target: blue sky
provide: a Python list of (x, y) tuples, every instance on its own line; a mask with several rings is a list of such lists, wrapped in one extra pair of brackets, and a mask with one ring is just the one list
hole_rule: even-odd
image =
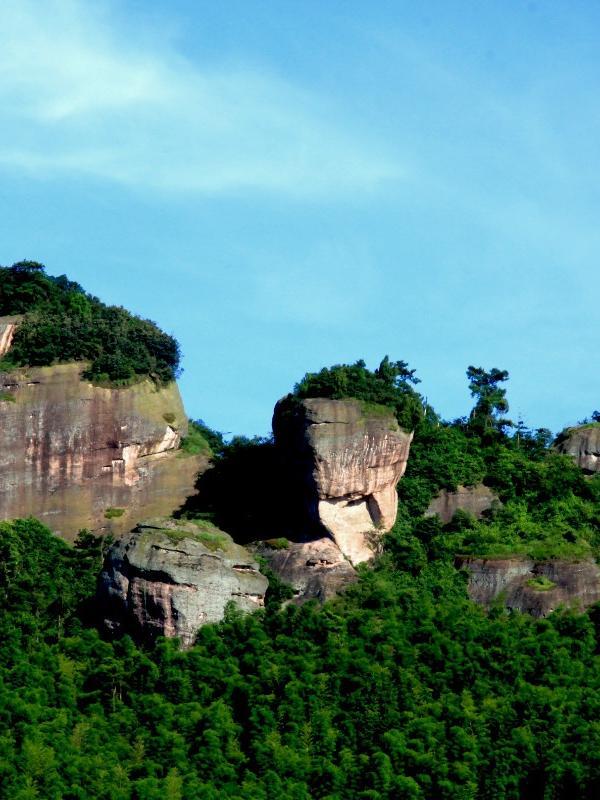
[(469, 364), (508, 369), (511, 413), (531, 425), (560, 429), (600, 408), (600, 372), (597, 368), (600, 229), (599, 5), (587, 1), (389, 2), (259, 0), (114, 0), (10, 0), (0, 5), (0, 242), (0, 264), (27, 258), (43, 261), (51, 274), (66, 273), (95, 294), (154, 320), (180, 340), (184, 356), (181, 387), (189, 414), (224, 432), (267, 434), (274, 402), (307, 371), (363, 357), (371, 367), (384, 355), (408, 361), (422, 379), (421, 390), (446, 419), (467, 413), (470, 407), (465, 371)]

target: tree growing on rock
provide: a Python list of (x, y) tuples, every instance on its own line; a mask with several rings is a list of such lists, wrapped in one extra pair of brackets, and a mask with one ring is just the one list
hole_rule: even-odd
[(495, 368), (487, 371), (481, 367), (468, 366), (466, 373), (469, 380), (469, 389), (472, 397), (476, 399), (475, 405), (469, 416), (469, 428), (481, 436), (491, 432), (503, 434), (507, 427), (513, 427), (513, 423), (503, 416), (509, 411), (509, 405), (506, 399), (506, 389), (500, 385), (508, 380), (509, 376), (508, 371)]

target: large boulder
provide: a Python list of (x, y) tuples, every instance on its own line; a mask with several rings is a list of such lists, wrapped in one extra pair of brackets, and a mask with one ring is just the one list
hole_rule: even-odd
[(130, 632), (137, 637), (152, 640), (158, 636), (179, 637), (183, 646), (191, 646), (201, 625), (222, 620), (228, 603), (232, 603), (241, 611), (248, 612), (262, 608), (268, 581), (259, 571), (257, 563), (246, 549), (234, 543), (230, 536), (206, 522), (199, 523), (167, 519), (154, 519), (139, 525), (134, 532), (115, 544), (109, 551), (99, 580), (98, 597), (105, 628), (112, 633)]
[(392, 409), (351, 399), (335, 400), (320, 398), (300, 400), (287, 398), (276, 405), (273, 422), (275, 440), (291, 463), (305, 490), (306, 506), (312, 520), (329, 534), (344, 555), (355, 564), (369, 560), (376, 551), (381, 535), (394, 526), (397, 510), (396, 484), (404, 473), (413, 434), (400, 429)]
[(600, 423), (592, 423), (590, 424), (568, 429), (559, 436), (555, 445), (558, 452), (572, 456), (578, 465), (587, 473), (595, 473), (600, 471)]
[(328, 536), (304, 542), (293, 542), (285, 540), (266, 541), (258, 544), (257, 551), (280, 580), (291, 587), (294, 592), (293, 603), (299, 604), (311, 599), (326, 600), (337, 594), (344, 588), (358, 579), (357, 572), (332, 539)]
[(188, 422), (176, 383), (158, 386), (149, 379), (126, 388), (104, 388), (80, 379), (86, 364), (70, 363), (50, 367), (24, 368), (0, 375), (0, 520), (35, 515), (63, 538), (73, 539), (81, 528), (118, 535), (130, 530), (138, 519), (150, 516), (171, 514), (194, 492), (196, 474), (208, 464), (207, 456), (185, 457), (179, 449), (182, 436), (186, 435)]
[(592, 559), (575, 561), (558, 560), (536, 561), (525, 558), (493, 558), (459, 557), (456, 564), (468, 572), (468, 592), (471, 599), (488, 607), (497, 601), (511, 609), (529, 613), (537, 617), (543, 617), (560, 607), (583, 610), (600, 600), (600, 568)]

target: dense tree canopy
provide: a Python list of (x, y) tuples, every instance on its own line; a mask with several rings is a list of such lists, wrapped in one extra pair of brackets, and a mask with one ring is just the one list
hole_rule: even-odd
[(90, 361), (85, 377), (91, 380), (126, 384), (141, 377), (149, 376), (158, 381), (167, 382), (175, 378), (179, 365), (179, 346), (175, 339), (161, 331), (153, 322), (139, 318), (120, 307), (108, 306), (86, 292), (76, 283), (63, 276), (55, 277), (46, 274), (43, 265), (28, 260), (6, 267), (0, 267), (0, 316), (25, 315), (17, 329), (11, 349), (0, 363), (0, 370), (21, 366), (46, 366), (57, 362)]
[(413, 430), (423, 416), (423, 400), (412, 386), (420, 382), (415, 376), (415, 370), (410, 370), (406, 362), (402, 361), (391, 362), (386, 355), (378, 368), (371, 372), (364, 361), (360, 360), (353, 364), (335, 365), (329, 368), (324, 368), (317, 373), (307, 373), (294, 387), (293, 396), (300, 399), (323, 397), (338, 399), (356, 398), (368, 404), (382, 405), (393, 409), (400, 425), (407, 430)]
[(84, 613), (98, 562), (98, 549), (80, 542), (79, 559), (35, 521), (0, 525), (0, 545), (3, 554), (0, 667), (0, 796), (12, 800), (28, 798), (150, 800), (198, 798), (252, 800), (396, 800), (404, 798), (516, 800), (520, 798), (596, 798), (600, 789), (600, 743), (597, 719), (600, 713), (600, 614), (556, 614), (545, 621), (497, 610), (488, 614), (467, 600), (462, 575), (443, 559), (410, 557), (397, 536), (373, 570), (364, 569), (360, 584), (321, 608), (313, 604), (279, 610), (275, 607), (243, 619), (232, 613), (223, 624), (203, 627), (194, 648), (181, 653), (174, 642), (162, 641), (153, 649), (142, 650), (127, 637), (114, 642), (103, 641)]

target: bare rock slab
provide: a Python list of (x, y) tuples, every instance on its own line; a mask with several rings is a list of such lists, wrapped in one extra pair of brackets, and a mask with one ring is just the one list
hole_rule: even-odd
[(355, 564), (366, 561), (376, 552), (378, 539), (395, 523), (398, 503), (396, 485), (405, 471), (413, 434), (403, 431), (399, 426), (392, 409), (366, 404), (354, 399), (338, 400), (316, 398), (290, 402), (287, 398), (276, 405), (273, 423), (276, 442), (282, 445), (295, 461), (305, 487), (309, 514), (334, 540), (343, 554)]
[(207, 523), (199, 525), (193, 522), (168, 519), (154, 519), (139, 525), (134, 532), (115, 544), (108, 552), (98, 586), (98, 599), (102, 609), (105, 628), (113, 633), (128, 632), (151, 641), (158, 636), (179, 637), (184, 648), (191, 646), (201, 625), (222, 621), (229, 602), (245, 613), (262, 608), (268, 581), (259, 571), (258, 564), (245, 548), (233, 542), (229, 535)]
[(177, 385), (173, 383), (159, 387), (149, 380), (121, 389), (100, 387), (80, 379), (85, 364), (70, 363), (50, 367), (24, 368), (0, 375), (0, 520), (35, 515), (62, 537), (72, 540), (81, 528), (118, 535), (130, 530), (139, 518), (173, 513), (195, 490), (195, 477), (208, 464), (204, 456), (183, 457), (178, 449), (188, 423)]
[(600, 568), (592, 559), (577, 561), (554, 560), (537, 562), (526, 558), (491, 558), (459, 557), (456, 564), (468, 571), (468, 591), (470, 598), (486, 607), (500, 600), (507, 608), (529, 613), (536, 617), (544, 617), (560, 607), (569, 608), (582, 611), (600, 600)]
[(5, 316), (0, 318), (0, 357), (4, 356), (8, 351), (10, 349), (17, 326), (21, 320), (21, 316)]
[(596, 423), (569, 429), (559, 437), (555, 446), (558, 452), (571, 456), (584, 471), (590, 474), (600, 472), (600, 424)]
[(425, 512), (425, 516), (438, 516), (443, 524), (450, 522), (457, 510), (463, 510), (478, 518), (482, 517), (483, 512), (500, 503), (499, 499), (495, 492), (481, 483), (474, 486), (458, 486), (455, 491), (442, 490), (431, 502)]
[(358, 577), (355, 569), (332, 539), (328, 537), (321, 538), (305, 542), (288, 542), (286, 546), (270, 546), (268, 542), (259, 544), (257, 551), (277, 576), (294, 590), (293, 602), (297, 604), (313, 599), (324, 601), (336, 595), (348, 585), (357, 581)]

